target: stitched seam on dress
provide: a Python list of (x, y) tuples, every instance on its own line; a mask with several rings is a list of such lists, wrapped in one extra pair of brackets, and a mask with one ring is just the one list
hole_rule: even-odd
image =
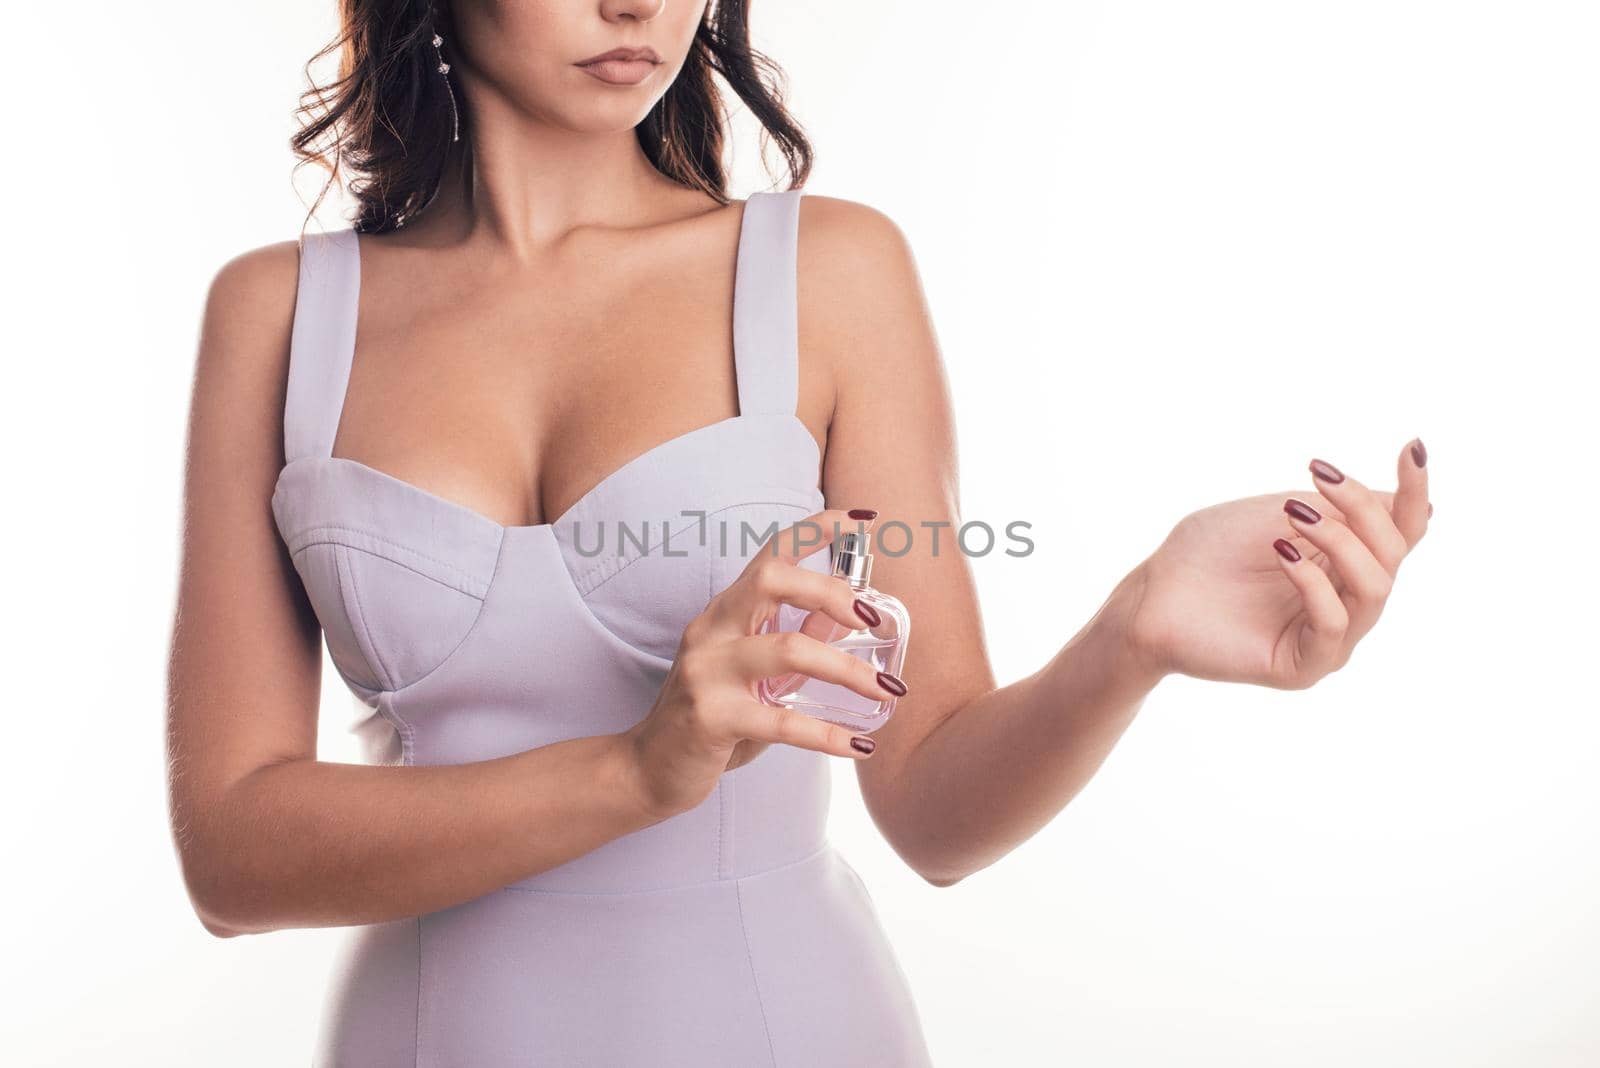
[(719, 804), (719, 810), (716, 828), (716, 861), (715, 874), (718, 879), (723, 878), (723, 842), (722, 829), (726, 818), (727, 808), (726, 786), (728, 781), (725, 773), (718, 778), (717, 789)]
[(416, 1019), (414, 1029), (414, 1068), (419, 1068), (421, 1061), (422, 1040), (421, 1027), (423, 995), (423, 977), (422, 916), (416, 918), (418, 952), (417, 957), (417, 986)]
[[(308, 544), (322, 543), (308, 540), (303, 544), (297, 544), (303, 539), (309, 539), (326, 531), (332, 531), (359, 535), (399, 549), (477, 582), (481, 582), (477, 575), (455, 564), (439, 559), (405, 544), (364, 529), (333, 524), (318, 524), (300, 531), (288, 540), (294, 547), (292, 551), (297, 552)], [(347, 544), (334, 539), (324, 539), (339, 544)]]
[(356, 576), (357, 569), (343, 556), (349, 549), (341, 545), (342, 552), (336, 552), (336, 561), (344, 560), (344, 571), (348, 576), (349, 589), (354, 605), (356, 620), (362, 629), (370, 655), (379, 674), (379, 680), (387, 690), (392, 690), (394, 686), (393, 675), (384, 663), (380, 652), (375, 642), (361, 605)]
[(725, 877), (731, 874), (738, 861), (738, 840), (739, 828), (738, 821), (739, 801), (738, 780), (725, 774), (721, 778), (730, 789), (731, 795), (728, 808), (728, 831), (725, 848), (727, 855), (725, 864), (719, 866), (718, 875)]
[(411, 726), (399, 714), (390, 701), (387, 706), (384, 698), (392, 695), (394, 691), (380, 688), (376, 693), (375, 699), (369, 703), (386, 724), (394, 730), (401, 743), (401, 766), (412, 766), (414, 746)]
[[(569, 563), (552, 524), (537, 529), (548, 534), (557, 543), (555, 547), (560, 564), (569, 576), (569, 585), (574, 593), (574, 599), (585, 615), (606, 638), (622, 647), (631, 655), (647, 657), (663, 665), (670, 666), (673, 658), (661, 656), (632, 644), (624, 639), (597, 615), (588, 595), (594, 590), (584, 590), (576, 577), (572, 576)], [(757, 501), (737, 503), (711, 512), (708, 516), (748, 505), (775, 504), (804, 509), (809, 506), (791, 501)]]
[(336, 539), (329, 538), (309, 541), (294, 551), (293, 556), (314, 547), (327, 545), (361, 552), (411, 572), (432, 582), (477, 600), (482, 600), (484, 595), (464, 588), (455, 582), (419, 569), (392, 557)]
[[(337, 545), (349, 550), (363, 553), (399, 567), (437, 584), (477, 600), (482, 600), (486, 593), (479, 590), (485, 585), (481, 579), (464, 571), (457, 571), (459, 575), (471, 580), (470, 584), (457, 581), (454, 577), (440, 575), (423, 570), (409, 563), (373, 549), (337, 539), (330, 538), (307, 541), (305, 548), (325, 544)], [(429, 559), (416, 553), (423, 560)]]
[[(610, 563), (594, 566), (573, 581), (585, 597), (616, 577), (633, 564), (656, 555), (655, 551), (647, 550), (633, 556), (617, 567), (615, 571), (588, 589), (583, 589), (585, 583)], [(717, 515), (740, 508), (773, 505), (803, 509), (808, 506), (791, 500), (782, 501), (751, 501), (741, 502), (707, 513), (703, 520), (697, 519), (670, 533), (667, 539)]]
[[(352, 611), (347, 573), (349, 569), (343, 558), (342, 546), (334, 545), (331, 551), (339, 609), (350, 625), (352, 639), (365, 673), (375, 676), (375, 687), (378, 692), (384, 692), (389, 688), (383, 676), (381, 665), (377, 664), (370, 647), (370, 639), (364, 641), (364, 625), (358, 613)], [(330, 658), (333, 654), (331, 646), (329, 652)]]
[(495, 582), (499, 575), (504, 554), (506, 536), (502, 534), (497, 551), (495, 565), (488, 581), (486, 593), (480, 600), (478, 612), (460, 640), (440, 662), (417, 678), (390, 692), (397, 695), (418, 685), (452, 661), (461, 649), (479, 629), (487, 608), (488, 593), (492, 591)]
[(395, 691), (391, 690), (380, 696), (376, 704), (381, 714), (386, 706), (389, 712), (384, 717), (398, 728), (402, 742), (402, 766), (413, 766), (415, 758), (415, 733), (412, 726), (401, 713), (395, 699)]
[(747, 956), (747, 963), (751, 971), (754, 989), (768, 1043), (769, 1055), (774, 1068), (778, 1065), (770, 1026), (765, 1009), (764, 999), (761, 992), (759, 976), (756, 970), (742, 903), (742, 893), (739, 883), (736, 879), (734, 886), (742, 936)]
[(740, 882), (780, 872), (812, 861), (832, 847), (830, 842), (825, 842), (822, 846), (801, 858), (770, 868), (727, 879), (718, 879), (637, 890), (605, 891), (570, 891), (510, 885), (500, 888), (506, 891), (573, 897), (614, 897), (635, 896), (704, 888)]
[[(734, 503), (707, 513), (702, 517), (692, 519), (670, 532), (661, 544), (652, 549), (641, 551), (626, 560), (614, 573), (598, 584), (595, 588), (612, 578), (623, 569), (640, 560), (656, 555), (656, 550), (664, 549), (667, 541), (679, 534), (724, 513), (744, 508), (773, 505), (803, 509), (809, 506), (805, 503), (788, 500), (748, 500)], [(580, 584), (609, 564), (609, 560), (592, 568), (579, 579)]]
[[(340, 678), (361, 702), (371, 707), (378, 696), (387, 692), (380, 687), (375, 687), (352, 677), (332, 654), (330, 647), (329, 653), (331, 662)], [(326, 637), (324, 631), (324, 642)]]

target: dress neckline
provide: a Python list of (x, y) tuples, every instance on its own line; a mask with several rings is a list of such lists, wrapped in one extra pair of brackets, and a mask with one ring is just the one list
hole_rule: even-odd
[[(362, 272), (359, 234), (353, 225), (329, 235), (348, 242), (348, 250), (342, 261), (348, 276), (342, 314), (347, 325), (341, 358), (343, 371), (336, 405), (331, 409), (325, 454), (291, 457), (284, 469), (301, 460), (315, 460), (356, 470), (434, 505), (462, 514), (498, 533), (549, 530), (569, 521), (599, 494), (661, 454), (691, 441), (746, 422), (752, 415), (769, 413), (746, 411), (748, 400), (758, 396), (754, 383), (747, 383), (750, 369), (756, 365), (755, 354), (745, 351), (756, 335), (748, 322), (757, 302), (772, 297), (765, 278), (758, 277), (749, 233), (761, 223), (750, 207), (761, 197), (785, 194), (754, 193), (742, 203), (735, 253), (736, 264), (732, 302), (734, 369), (740, 412), (691, 429), (659, 442), (622, 461), (584, 491), (555, 518), (537, 523), (505, 524), (478, 509), (356, 459), (331, 455), (344, 410), (355, 348)], [(820, 460), (820, 450), (810, 431), (792, 408), (782, 414), (800, 426)], [(794, 276), (791, 260), (787, 295), (792, 309)], [(798, 196), (800, 190), (791, 190), (788, 195)]]
[(821, 455), (810, 429), (797, 415), (775, 416), (770, 413), (741, 413), (695, 428), (662, 441), (631, 457), (606, 475), (569, 506), (555, 519), (533, 524), (505, 524), (476, 509), (360, 461), (343, 457), (310, 455), (297, 458), (284, 466), (278, 477), (279, 486), (297, 464), (315, 463), (347, 468), (392, 486), (407, 494), (463, 516), (497, 534), (551, 530), (571, 522), (596, 498), (662, 454), (700, 438), (724, 431), (758, 418), (786, 419), (796, 425), (804, 439), (810, 443), (819, 464)]

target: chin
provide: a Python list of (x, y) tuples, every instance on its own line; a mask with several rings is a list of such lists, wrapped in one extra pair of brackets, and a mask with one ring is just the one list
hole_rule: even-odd
[(651, 98), (641, 93), (637, 97), (622, 99), (619, 94), (614, 99), (606, 99), (607, 94), (593, 94), (597, 99), (582, 101), (571, 101), (561, 109), (560, 124), (574, 132), (586, 134), (605, 134), (629, 130), (637, 126), (648, 115)]

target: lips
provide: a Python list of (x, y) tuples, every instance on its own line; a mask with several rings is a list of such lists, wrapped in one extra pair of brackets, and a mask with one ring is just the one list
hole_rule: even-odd
[(618, 47), (575, 64), (599, 80), (615, 85), (636, 85), (648, 77), (660, 60), (659, 56), (652, 48), (646, 47)]
[(619, 47), (578, 62), (581, 66), (603, 61), (618, 60), (642, 60), (657, 64), (661, 59), (652, 47), (645, 46)]

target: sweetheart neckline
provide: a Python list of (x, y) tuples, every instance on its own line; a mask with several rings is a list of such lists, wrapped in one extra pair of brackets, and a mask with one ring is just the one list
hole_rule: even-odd
[(753, 412), (737, 414), (691, 429), (660, 442), (631, 457), (604, 476), (571, 504), (554, 520), (532, 524), (504, 524), (476, 509), (355, 459), (328, 455), (311, 455), (298, 457), (286, 463), (280, 470), (274, 484), (275, 494), (291, 466), (313, 460), (354, 468), (398, 487), (408, 493), (461, 514), (503, 536), (509, 533), (554, 530), (610, 485), (655, 455), (724, 427), (765, 418), (777, 418), (798, 427), (821, 464), (821, 449), (809, 428), (796, 413)]

